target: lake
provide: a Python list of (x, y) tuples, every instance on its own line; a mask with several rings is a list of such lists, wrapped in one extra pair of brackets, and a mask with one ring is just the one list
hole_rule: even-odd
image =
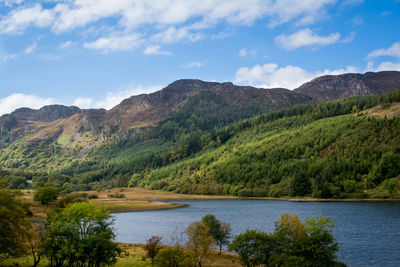
[(248, 229), (258, 229), (270, 232), (274, 230), (274, 222), (279, 220), (280, 215), (286, 213), (293, 215), (298, 215), (300, 219), (322, 215), (337, 219), (333, 232), (339, 244), (339, 259), (351, 266), (400, 266), (400, 202), (297, 202), (266, 200), (184, 200), (173, 202), (189, 204), (186, 208), (167, 210), (134, 212), (114, 214), (115, 218), (115, 227), (118, 242), (135, 243), (145, 243), (147, 239), (153, 235), (162, 236), (164, 243), (169, 243), (171, 234), (177, 229), (182, 231), (192, 222), (199, 220), (206, 214), (214, 214), (219, 220), (229, 222), (234, 235), (241, 233)]

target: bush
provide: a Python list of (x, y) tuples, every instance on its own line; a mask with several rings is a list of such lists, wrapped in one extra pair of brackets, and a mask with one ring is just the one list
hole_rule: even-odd
[(88, 199), (97, 199), (99, 197), (98, 194), (90, 194), (89, 196), (88, 194)]

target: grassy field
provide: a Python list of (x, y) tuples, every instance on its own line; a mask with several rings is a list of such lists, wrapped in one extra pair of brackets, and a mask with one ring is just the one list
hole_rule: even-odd
[[(143, 250), (144, 245), (140, 244), (129, 244), (121, 243), (120, 245), (122, 252), (119, 258), (118, 256), (117, 263), (113, 266), (118, 267), (129, 267), (152, 266), (150, 259), (146, 255), (144, 248)], [(206, 261), (203, 267), (229, 267), (227, 266), (237, 267), (241, 266), (237, 257), (233, 255), (227, 253), (227, 254), (218, 255), (217, 251), (213, 251)], [(16, 266), (25, 267), (32, 266), (33, 260), (31, 256), (26, 256), (15, 259), (11, 259), (1, 262), (0, 266), (8, 267), (12, 267)], [(49, 263), (46, 258), (42, 258), (38, 266), (41, 267), (47, 266)]]

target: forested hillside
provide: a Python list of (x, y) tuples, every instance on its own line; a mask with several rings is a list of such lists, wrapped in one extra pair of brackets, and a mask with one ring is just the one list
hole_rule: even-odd
[[(153, 189), (160, 189), (186, 193), (217, 194), (229, 194), (241, 196), (310, 196), (323, 198), (354, 197), (367, 197), (367, 190), (381, 185), (385, 180), (398, 176), (400, 169), (399, 161), (400, 143), (400, 125), (399, 112), (390, 112), (398, 109), (400, 92), (396, 92), (380, 98), (374, 97), (361, 97), (335, 102), (329, 102), (316, 105), (306, 105), (260, 116), (254, 119), (246, 120), (201, 137), (202, 151), (192, 157), (158, 169), (143, 172), (132, 177), (131, 184)], [(218, 135), (222, 132), (227, 132), (229, 140), (221, 140)], [(382, 106), (373, 110), (367, 110), (378, 104)], [(390, 117), (379, 118), (386, 112)], [(397, 179), (391, 182), (397, 183)]]
[[(400, 90), (380, 96), (361, 96), (330, 102), (319, 102), (309, 96), (282, 89), (268, 90), (236, 86), (230, 83), (209, 83), (196, 80), (182, 80), (173, 83), (159, 92), (129, 98), (111, 110), (81, 110), (74, 107), (52, 106), (37, 110), (22, 109), (1, 118), (0, 176), (8, 178), (11, 188), (41, 187), (48, 181), (57, 184), (62, 193), (83, 190), (128, 186), (137, 186), (186, 193), (213, 194), (226, 194), (240, 196), (308, 196), (324, 198), (375, 197), (396, 196), (398, 186), (400, 139)], [(393, 83), (387, 82), (383, 90), (392, 90)], [(368, 76), (378, 77), (394, 73), (380, 73)], [(325, 77), (321, 83), (332, 81), (333, 77)], [(354, 76), (342, 75), (340, 79)], [(327, 96), (331, 92), (328, 86)]]

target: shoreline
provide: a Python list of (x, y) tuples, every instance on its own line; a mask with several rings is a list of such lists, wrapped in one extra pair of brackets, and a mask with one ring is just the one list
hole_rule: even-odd
[[(392, 198), (369, 199), (365, 198), (361, 199), (354, 198), (344, 199), (335, 199), (305, 198), (285, 197), (281, 198), (265, 197), (242, 197), (219, 195), (205, 195), (181, 194), (156, 190), (149, 190), (135, 187), (137, 188), (133, 188), (113, 189), (101, 192), (99, 192), (99, 198), (93, 201), (97, 205), (102, 206), (109, 209), (110, 213), (137, 212), (143, 211), (162, 210), (181, 208), (187, 207), (189, 204), (173, 202), (175, 201), (196, 200), (266, 200), (279, 201), (302, 202), (384, 202), (400, 202), (400, 199)], [(106, 196), (111, 192), (120, 192), (124, 194), (126, 198), (118, 199), (113, 199)]]

